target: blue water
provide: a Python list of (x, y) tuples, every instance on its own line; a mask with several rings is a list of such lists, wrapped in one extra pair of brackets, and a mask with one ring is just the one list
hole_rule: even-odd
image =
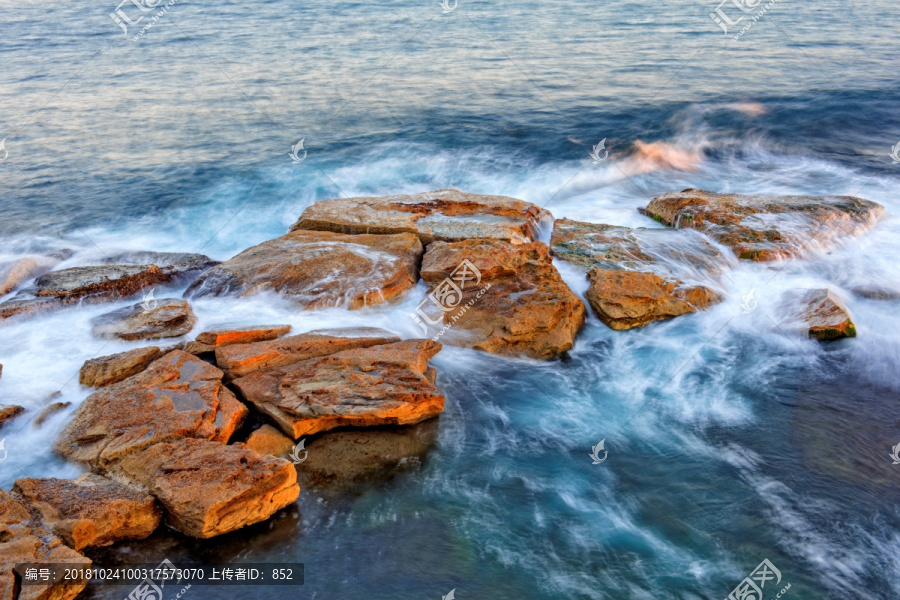
[[(0, 0), (0, 134), (9, 155), (0, 165), (0, 260), (63, 248), (76, 250), (65, 266), (82, 264), (123, 249), (200, 251), (220, 260), (283, 232), (311, 202), (325, 198), (455, 188), (514, 196), (546, 206), (555, 216), (630, 226), (656, 226), (636, 212), (657, 194), (689, 187), (752, 193), (855, 194), (884, 204), (889, 215), (871, 233), (813, 257), (780, 265), (740, 265), (722, 281), (727, 301), (709, 311), (629, 332), (611, 332), (591, 316), (569, 355), (548, 363), (506, 359), (448, 347), (434, 360), (448, 405), (420, 454), (353, 490), (306, 487), (298, 503), (271, 521), (209, 542), (191, 541), (171, 532), (97, 553), (98, 560), (187, 564), (281, 561), (306, 563), (306, 583), (301, 589), (192, 587), (190, 597), (361, 599), (467, 598), (722, 599), (766, 557), (792, 586), (784, 598), (900, 598), (900, 467), (891, 465), (890, 448), (900, 442), (898, 304), (854, 296), (853, 289), (870, 284), (900, 290), (900, 167), (888, 155), (900, 139), (899, 4), (879, 1), (777, 2), (736, 42), (712, 21), (713, 2), (469, 2), (446, 15), (438, 2), (180, 2), (135, 42), (108, 17), (116, 3)], [(85, 306), (0, 327), (0, 401), (36, 409), (56, 390), (76, 405), (88, 395), (72, 379), (85, 359), (136, 345), (92, 340), (88, 321), (108, 306)], [(297, 331), (336, 325), (382, 326), (412, 338), (418, 330), (408, 317), (424, 288), (396, 305), (298, 314), (276, 298), (202, 299), (194, 303), (199, 329), (215, 325), (289, 321)], [(848, 299), (860, 337), (822, 347), (779, 325), (786, 316), (779, 298), (792, 288), (832, 286)], [(10, 455), (0, 466), (0, 488), (23, 476), (77, 476), (79, 469), (52, 456), (49, 448), (72, 408), (40, 429), (15, 422), (0, 431)], [(583, 274), (557, 264), (573, 291), (584, 293)], [(604, 138), (611, 160), (595, 166), (587, 153)], [(744, 315), (740, 298), (755, 288), (760, 309)], [(603, 438), (609, 459), (594, 466), (587, 454)], [(93, 588), (88, 598), (123, 598), (129, 590)], [(287, 154), (303, 137), (308, 159), (294, 165)]]

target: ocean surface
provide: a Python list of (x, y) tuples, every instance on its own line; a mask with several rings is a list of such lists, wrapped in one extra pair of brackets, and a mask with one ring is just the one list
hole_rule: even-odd
[[(790, 583), (782, 599), (897, 599), (900, 594), (900, 465), (892, 465), (891, 447), (900, 443), (900, 301), (866, 299), (853, 291), (865, 286), (900, 291), (900, 166), (889, 156), (900, 139), (900, 4), (892, 1), (766, 1), (745, 12), (730, 1), (718, 6), (735, 24), (726, 34), (713, 19), (714, 1), (548, 1), (371, 2), (262, 0), (253, 2), (177, 0), (151, 28), (140, 31), (167, 2), (144, 14), (132, 1), (119, 6), (136, 24), (123, 29), (110, 17), (116, 2), (0, 0), (0, 261), (63, 249), (75, 251), (63, 266), (83, 264), (123, 250), (201, 252), (220, 260), (286, 231), (308, 205), (320, 199), (450, 188), (517, 197), (545, 206), (554, 216), (617, 225), (659, 227), (637, 211), (658, 194), (694, 187), (723, 192), (856, 195), (884, 204), (888, 216), (868, 234), (781, 264), (739, 264), (720, 280), (725, 301), (709, 311), (627, 332), (610, 331), (591, 314), (572, 351), (550, 362), (508, 359), (447, 347), (432, 361), (448, 403), (438, 421), (408, 430), (410, 457), (349, 489), (305, 487), (298, 502), (266, 523), (202, 543), (161, 529), (151, 539), (92, 553), (100, 564), (170, 561), (180, 566), (237, 562), (303, 562), (303, 587), (192, 587), (183, 598), (436, 600), (453, 590), (457, 599), (721, 600), (766, 558), (781, 572), (780, 586), (766, 585), (766, 600)], [(0, 401), (38, 410), (56, 390), (74, 405), (38, 429), (25, 416), (0, 429), (8, 456), (0, 465), (0, 487), (7, 491), (19, 477), (75, 477), (82, 471), (51, 454), (56, 435), (89, 391), (78, 385), (77, 370), (86, 359), (143, 345), (92, 340), (88, 320), (123, 303), (74, 308), (0, 326)], [(295, 332), (333, 326), (376, 326), (413, 338), (420, 331), (409, 316), (426, 290), (422, 284), (400, 302), (352, 312), (339, 309), (299, 312), (275, 297), (197, 299), (198, 330), (228, 324), (291, 323)], [(858, 338), (822, 346), (786, 325), (785, 292), (826, 285), (846, 297), (859, 332)], [(129, 589), (96, 585), (85, 598), (125, 598)], [(588, 286), (581, 272), (556, 264), (577, 294)], [(588, 454), (603, 439), (609, 458), (595, 466)], [(609, 158), (597, 165), (588, 153), (604, 139)], [(307, 158), (295, 164), (288, 154), (302, 138)], [(744, 310), (750, 291), (758, 307)]]

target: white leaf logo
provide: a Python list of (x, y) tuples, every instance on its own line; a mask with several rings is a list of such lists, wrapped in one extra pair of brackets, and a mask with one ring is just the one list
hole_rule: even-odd
[[(606, 138), (603, 139), (603, 140), (594, 146), (592, 151), (590, 152), (590, 156), (592, 157), (595, 164), (603, 163), (608, 157), (609, 153), (605, 146)], [(600, 154), (601, 150), (603, 153), (602, 157)]]
[[(453, 0), (453, 4), (451, 5), (449, 0), (441, 0), (440, 4), (442, 8), (442, 12), (445, 14), (448, 14), (452, 12), (457, 8), (458, 4), (458, 0)], [(453, 600), (451, 598), (446, 600)]]
[(146, 294), (145, 294), (141, 303), (141, 306), (144, 312), (149, 312), (155, 309), (158, 305), (158, 301), (154, 298), (155, 288), (151, 288), (151, 290)]
[[(592, 451), (590, 455), (594, 465), (600, 464), (606, 460), (608, 453), (605, 449), (605, 438), (599, 442), (599, 443), (592, 447)], [(603, 451), (603, 457), (601, 458), (598, 453)]]
[[(892, 448), (892, 452), (891, 457), (894, 465), (900, 464), (900, 443)], [(0, 442), (0, 447), (2, 447), (2, 442)]]
[[(307, 152), (304, 148), (304, 144), (305, 138), (302, 138), (298, 143), (294, 145), (293, 144), (290, 155), (293, 163), (296, 164), (303, 162), (307, 156)], [(299, 155), (302, 150), (302, 156)]]
[[(299, 464), (305, 461), (308, 456), (308, 452), (305, 448), (305, 439), (301, 439), (301, 440), (298, 444), (294, 446), (290, 455), (293, 464)], [(302, 458), (300, 455), (301, 450), (303, 453)]]
[(743, 295), (741, 304), (741, 308), (745, 314), (748, 314), (756, 309), (758, 304), (755, 296), (756, 292), (755, 288), (751, 288), (748, 292)]
[(454, 600), (455, 598), (455, 588), (454, 588), (446, 595), (442, 595), (442, 600)]
[(5, 438), (2, 440), (0, 440), (0, 462), (1, 462), (5, 461), (8, 455), (8, 454), (5, 448)]
[(900, 163), (900, 141), (894, 146), (892, 147), (892, 151), (890, 155), (894, 164)]
[(5, 146), (6, 138), (2, 139), (4, 140), (0, 140), (0, 153), (2, 153), (2, 157), (0, 157), (0, 163), (4, 162), (8, 157), (9, 154)]

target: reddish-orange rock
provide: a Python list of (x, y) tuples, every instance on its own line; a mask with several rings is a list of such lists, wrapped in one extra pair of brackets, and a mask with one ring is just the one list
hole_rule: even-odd
[(175, 350), (156, 360), (144, 371), (120, 382), (106, 386), (90, 395), (75, 412), (72, 420), (61, 433), (55, 447), (60, 454), (68, 459), (87, 464), (102, 472), (126, 456), (159, 442), (181, 437), (191, 437), (226, 442), (247, 414), (247, 410), (222, 383), (220, 370), (190, 354)]
[(80, 369), (79, 382), (83, 385), (91, 387), (100, 387), (121, 381), (144, 370), (154, 361), (163, 355), (158, 347), (152, 346), (87, 360)]
[(371, 346), (399, 341), (397, 336), (381, 329), (373, 328), (346, 328), (344, 329), (318, 330), (279, 339), (254, 343), (229, 345), (216, 349), (216, 362), (229, 379), (243, 376), (261, 369), (284, 366), (311, 358), (328, 355), (340, 351)]
[(809, 326), (809, 336), (824, 341), (853, 337), (857, 335), (856, 329), (848, 309), (841, 298), (835, 293), (828, 289), (813, 289), (806, 292), (801, 301), (802, 308), (801, 317)]
[(849, 196), (758, 196), (715, 193), (697, 189), (686, 189), (681, 192), (665, 194), (652, 200), (645, 210), (647, 215), (669, 226), (699, 230), (733, 249), (737, 257), (758, 261), (769, 261), (799, 255), (810, 245), (828, 248), (840, 237), (858, 234), (871, 228), (885, 213), (884, 207), (871, 201)]
[(296, 231), (246, 250), (229, 260), (207, 271), (191, 284), (185, 293), (186, 297), (233, 295), (243, 296), (264, 291), (279, 293), (304, 309), (335, 307), (357, 309), (391, 300), (414, 286), (418, 279), (418, 265), (423, 251), (421, 241), (413, 234), (387, 235), (346, 235), (330, 232)]
[(245, 443), (247, 447), (261, 454), (285, 457), (290, 454), (295, 446), (295, 441), (287, 437), (277, 429), (267, 424), (252, 432)]
[(260, 371), (235, 380), (234, 385), (244, 398), (269, 417), (286, 433), (295, 439), (343, 426), (401, 425), (415, 423), (438, 415), (444, 408), (444, 398), (433, 384), (434, 373), (428, 366), (428, 360), (440, 350), (441, 344), (428, 340), (408, 340), (393, 343), (345, 351), (323, 357), (306, 360), (287, 366)]
[(277, 339), (289, 333), (291, 329), (291, 325), (268, 325), (262, 326), (210, 330), (200, 333), (195, 338), (197, 342), (211, 346), (215, 349), (222, 346), (245, 343), (252, 343)]
[(17, 405), (0, 405), (0, 427), (7, 421), (14, 418), (25, 411), (24, 407)]
[(162, 510), (151, 496), (133, 490), (99, 475), (87, 474), (73, 480), (54, 479), (19, 479), (12, 490), (39, 512), (47, 525), (68, 545), (77, 551), (85, 548), (106, 546), (122, 540), (142, 539), (147, 537), (159, 526), (162, 516)]
[[(563, 281), (553, 265), (546, 245), (539, 242), (515, 245), (495, 240), (469, 240), (455, 243), (436, 242), (430, 245), (423, 261), (422, 278), (431, 286), (428, 297), (420, 305), (416, 315), (425, 334), (440, 336), (442, 341), (505, 355), (522, 355), (542, 359), (550, 358), (570, 349), (585, 317), (584, 305)], [(426, 322), (446, 325), (443, 334), (427, 327)]]
[(186, 535), (199, 538), (208, 538), (223, 534), (266, 519), (282, 508), (296, 501), (299, 495), (295, 469), (290, 462), (276, 457), (262, 455), (240, 444), (226, 445), (211, 441), (183, 438), (176, 441), (156, 444), (121, 461), (112, 476), (137, 482), (161, 502), (166, 511), (168, 524)]
[(157, 265), (106, 265), (96, 266), (75, 267), (50, 272), (38, 278), (36, 282), (37, 290), (33, 293), (39, 297), (48, 297), (72, 300), (85, 297), (115, 299), (129, 297), (151, 286), (171, 281), (173, 275), (163, 272)]
[(455, 189), (445, 189), (420, 194), (332, 199), (318, 202), (307, 208), (292, 230), (314, 230), (358, 234), (384, 234), (415, 233), (425, 245), (435, 241), (458, 241), (474, 238), (500, 239), (515, 244), (534, 241), (541, 222), (550, 219), (550, 213), (535, 205), (509, 197), (465, 193)]

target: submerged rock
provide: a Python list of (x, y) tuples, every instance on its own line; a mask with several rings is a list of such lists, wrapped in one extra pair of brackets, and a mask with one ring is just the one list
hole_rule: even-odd
[(555, 222), (551, 242), (555, 256), (588, 270), (587, 276), (590, 284), (586, 297), (599, 318), (612, 329), (621, 330), (644, 326), (652, 322), (702, 310), (720, 301), (720, 297), (712, 288), (714, 277), (730, 265), (728, 258), (699, 233), (666, 229), (637, 229), (559, 219)]
[(858, 234), (871, 228), (884, 214), (884, 207), (871, 201), (849, 196), (756, 196), (732, 194), (722, 194), (695, 189), (687, 189), (680, 192), (666, 194), (652, 200), (645, 210), (645, 214), (669, 226), (694, 229), (704, 232), (721, 243), (732, 248), (738, 257), (758, 261), (769, 261), (799, 255), (810, 242), (825, 247), (832, 245), (839, 237)]
[(423, 252), (421, 242), (412, 234), (390, 235), (346, 235), (328, 232), (297, 231), (253, 247), (204, 273), (188, 287), (184, 297), (233, 295), (242, 296), (264, 291), (280, 293), (304, 309), (335, 307), (357, 309), (391, 300), (414, 286), (418, 278), (418, 264)]
[(264, 456), (240, 444), (228, 445), (210, 441), (183, 438), (175, 441), (159, 443), (126, 458), (116, 468), (114, 476), (136, 482), (161, 502), (167, 512), (167, 523), (184, 534), (199, 538), (214, 537), (266, 519), (282, 508), (296, 501), (299, 495), (295, 469), (288, 461), (270, 456)]
[(132, 296), (151, 286), (169, 282), (172, 276), (163, 272), (155, 265), (107, 265), (105, 266), (94, 266), (74, 267), (48, 273), (36, 279), (35, 296), (55, 298), (72, 301), (88, 297), (92, 299), (118, 299)]
[(535, 205), (509, 197), (465, 193), (455, 189), (449, 189), (416, 194), (407, 194), (378, 197), (361, 197), (320, 201), (307, 208), (291, 230), (314, 230), (356, 234), (387, 234), (414, 233), (427, 245), (434, 241), (457, 241), (474, 238), (486, 238), (504, 240), (515, 244), (535, 241), (540, 223), (550, 218), (550, 213)]
[(204, 271), (220, 263), (202, 254), (166, 252), (140, 251), (132, 251), (119, 253), (105, 258), (102, 263), (107, 264), (140, 265), (155, 265), (159, 267), (162, 273), (179, 279), (195, 275), (200, 271)]
[(80, 369), (79, 382), (83, 385), (91, 387), (100, 387), (121, 381), (142, 371), (154, 361), (162, 356), (161, 348), (152, 346), (87, 360)]
[(178, 337), (187, 335), (197, 321), (188, 302), (182, 299), (162, 299), (139, 303), (104, 314), (92, 319), (92, 333), (96, 338), (107, 339), (117, 338), (129, 341)]
[(301, 361), (290, 365), (257, 372), (235, 380), (233, 384), (244, 397), (294, 439), (343, 426), (365, 427), (379, 425), (399, 425), (416, 423), (438, 415), (444, 408), (444, 398), (434, 385), (435, 371), (428, 367), (428, 360), (441, 349), (441, 344), (428, 340), (409, 340), (339, 352), (328, 356)]
[(221, 381), (223, 372), (190, 354), (175, 350), (156, 360), (147, 369), (120, 382), (108, 385), (90, 395), (75, 412), (71, 421), (61, 433), (55, 447), (58, 453), (71, 460), (89, 465), (102, 473), (126, 456), (160, 442), (179, 437), (189, 437), (227, 442), (246, 417), (248, 410)]
[(38, 415), (34, 420), (33, 425), (35, 427), (39, 427), (50, 418), (59, 412), (67, 408), (71, 405), (71, 402), (65, 401), (57, 401), (59, 402), (54, 402), (46, 406)]
[(226, 374), (227, 379), (237, 378), (262, 369), (284, 366), (304, 360), (327, 355), (340, 351), (377, 345), (399, 341), (399, 337), (385, 330), (374, 328), (347, 328), (343, 329), (317, 330), (306, 333), (274, 340), (245, 344), (237, 344), (216, 348), (216, 363)]
[(61, 300), (53, 298), (21, 298), (10, 300), (0, 303), (0, 321), (14, 317), (23, 317), (61, 308), (67, 305)]
[(425, 333), (429, 332), (425, 322), (446, 326), (442, 339), (451, 344), (471, 347), (493, 353), (507, 355), (522, 355), (542, 359), (550, 358), (570, 349), (585, 317), (584, 305), (566, 285), (553, 265), (546, 244), (535, 242), (515, 245), (497, 240), (468, 240), (454, 243), (436, 242), (428, 247), (422, 266), (422, 278), (430, 285), (429, 294), (414, 315)]
[(45, 523), (68, 545), (78, 551), (87, 548), (106, 546), (122, 540), (141, 539), (146, 538), (159, 526), (162, 516), (162, 511), (153, 498), (98, 475), (86, 474), (74, 480), (52, 479), (21, 479), (15, 482), (13, 491), (23, 498), (41, 514)]
[(0, 426), (2, 426), (5, 422), (14, 418), (25, 411), (24, 407), (17, 405), (0, 405)]
[(824, 341), (852, 337), (856, 337), (856, 329), (848, 309), (841, 298), (835, 293), (828, 289), (814, 289), (806, 292), (801, 301), (802, 305), (801, 317), (809, 326), (809, 336)]
[(0, 264), (0, 296), (4, 296), (8, 294), (24, 283), (49, 271), (54, 266), (59, 263), (59, 259), (54, 259), (46, 257), (27, 257)]

